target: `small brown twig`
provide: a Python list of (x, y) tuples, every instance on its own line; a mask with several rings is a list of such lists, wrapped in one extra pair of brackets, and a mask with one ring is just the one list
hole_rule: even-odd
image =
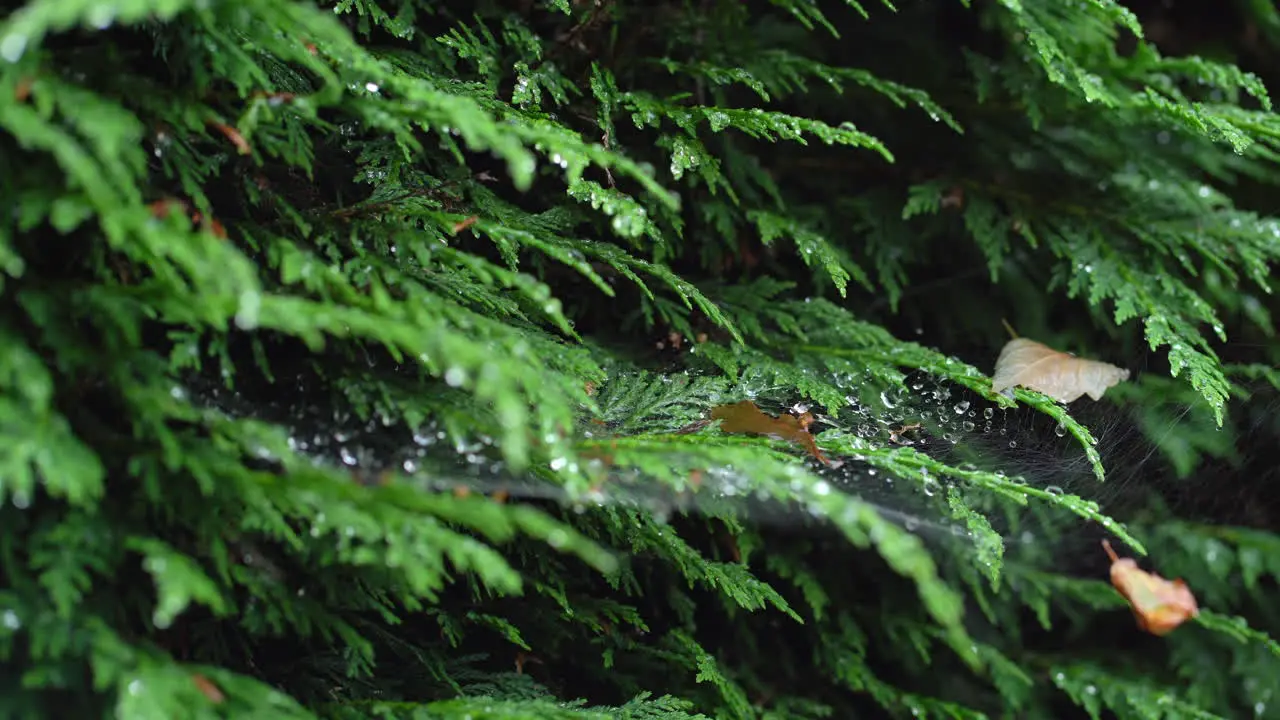
[(251, 154), (251, 148), (248, 142), (237, 129), (221, 122), (211, 121), (210, 125), (219, 131), (228, 139), (241, 155), (246, 155)]

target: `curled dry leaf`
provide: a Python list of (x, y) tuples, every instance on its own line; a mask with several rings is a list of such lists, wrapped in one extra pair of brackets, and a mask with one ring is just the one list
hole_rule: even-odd
[(1128, 600), (1140, 628), (1154, 635), (1164, 636), (1188, 619), (1198, 615), (1198, 605), (1192, 593), (1183, 580), (1177, 579), (1170, 581), (1152, 573), (1141, 570), (1134, 559), (1118, 557), (1105, 538), (1102, 544), (1111, 561), (1110, 575), (1112, 584)]
[(1060, 402), (1069, 403), (1086, 394), (1095, 401), (1100, 399), (1107, 389), (1129, 378), (1129, 370), (1104, 362), (1082, 359), (1071, 354), (1055, 350), (1037, 342), (1023, 338), (1016, 338), (1006, 343), (997, 360), (991, 389), (996, 393), (1018, 386), (1041, 392)]
[(812, 420), (785, 414), (776, 418), (765, 413), (749, 400), (736, 403), (718, 406), (711, 410), (711, 420), (721, 420), (721, 430), (730, 433), (745, 433), (771, 436), (800, 444), (813, 456), (821, 462), (830, 465), (829, 461), (817, 446), (814, 436), (806, 428)]

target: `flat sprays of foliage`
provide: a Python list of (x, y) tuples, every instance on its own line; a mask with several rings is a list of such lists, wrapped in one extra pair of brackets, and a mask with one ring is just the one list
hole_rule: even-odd
[[(1269, 2), (1213, 3), (1212, 18), (1170, 14), (1163, 4), (1098, 0), (659, 2), (349, 0), (29, 0), (0, 19), (0, 501), (0, 713), (8, 717), (234, 718), (1067, 718), (1277, 718), (1280, 684), (1276, 579), (1280, 569), (1272, 464), (1277, 346), (1268, 273), (1277, 258), (1280, 121), (1257, 69), (1275, 67), (1280, 17)], [(1000, 319), (1040, 343), (1129, 366), (1134, 379), (1068, 408), (1031, 389), (993, 394), (989, 372), (1005, 336)], [(1167, 577), (1184, 577), (1202, 612), (1163, 638), (1141, 633), (1108, 577), (1102, 537)]]

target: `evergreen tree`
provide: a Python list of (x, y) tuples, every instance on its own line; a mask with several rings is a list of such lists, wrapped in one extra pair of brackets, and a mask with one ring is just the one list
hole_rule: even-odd
[[(1279, 354), (1268, 275), (1280, 252), (1280, 219), (1267, 215), (1280, 177), (1280, 121), (1263, 84), (1280, 48), (1280, 11), (1259, 0), (1178, 9), (1140, 0), (740, 1), (29, 0), (0, 20), (0, 270), (0, 714), (6, 717), (237, 718), (1250, 718), (1280, 717), (1279, 540), (1273, 466)], [(1062, 404), (1031, 388), (993, 393), (990, 371), (1007, 333), (1000, 320), (1030, 338), (1135, 371), (1101, 399)], [(1101, 539), (1163, 576), (1185, 578), (1202, 610), (1167, 636), (1142, 634), (1108, 577)]]

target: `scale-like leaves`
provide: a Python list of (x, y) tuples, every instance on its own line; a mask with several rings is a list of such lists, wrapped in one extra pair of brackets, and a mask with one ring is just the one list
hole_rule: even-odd
[[(0, 714), (31, 716), (46, 707), (91, 716), (814, 718), (859, 714), (847, 697), (918, 717), (1049, 716), (1064, 696), (1096, 716), (1264, 716), (1280, 662), (1263, 590), (1276, 575), (1269, 533), (1199, 521), (1164, 524), (1155, 495), (1264, 432), (1257, 408), (1277, 386), (1269, 280), (1280, 225), (1248, 191), (1280, 182), (1280, 128), (1262, 79), (1230, 63), (1185, 52), (1117, 1), (1004, 0), (980, 6), (777, 0), (762, 5), (527, 2), (514, 6), (404, 0), (189, 2), (183, 0), (29, 1), (0, 21), (0, 198), (10, 214), (0, 229), (0, 565)], [(1069, 552), (1089, 526), (1151, 553), (1165, 573), (1182, 572), (1207, 608), (1160, 653), (1114, 664), (1057, 650), (1029, 654), (1021, 619), (1081, 638), (1099, 615), (1124, 612), (1122, 599)], [(1027, 388), (992, 394), (985, 357), (1006, 314), (1023, 330), (1118, 354), (1163, 349), (1168, 362), (1078, 412)], [(1130, 412), (1135, 451), (1076, 418)], [(1280, 40), (1275, 10), (1256, 6), (1241, 43)], [(606, 708), (571, 699), (589, 692), (633, 701)], [(1071, 461), (1015, 447), (1029, 436)]]

